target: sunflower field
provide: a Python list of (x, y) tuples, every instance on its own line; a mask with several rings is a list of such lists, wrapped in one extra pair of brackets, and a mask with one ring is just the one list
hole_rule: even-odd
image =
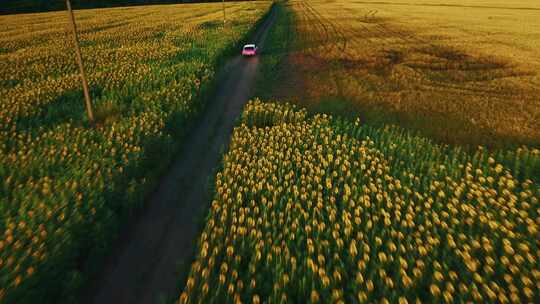
[(179, 297), (178, 303), (503, 303), (540, 303), (540, 185), (535, 170), (540, 166), (540, 150), (529, 148), (492, 153), (480, 147), (474, 153), (436, 144), (393, 127), (378, 129), (324, 114), (307, 117), (305, 111), (286, 104), (264, 103), (255, 99), (246, 106), (240, 125), (234, 131), (229, 151), (224, 157), (222, 167), (215, 178), (215, 193), (205, 225), (198, 242), (198, 251), (183, 291)]
[(225, 57), (249, 35), (270, 6), (269, 2), (227, 3), (228, 14), (232, 21), (225, 27), (218, 20), (222, 16), (221, 4), (197, 4), (135, 7), (77, 11), (76, 16), (79, 28), (82, 51), (97, 120), (93, 127), (86, 120), (82, 91), (69, 35), (68, 19), (65, 12), (0, 16), (0, 181), (0, 303), (58, 303), (60, 297), (71, 302), (90, 272), (99, 267), (100, 260), (124, 219), (140, 204), (161, 170), (181, 143), (188, 127), (205, 106), (205, 94), (210, 90), (215, 73)]

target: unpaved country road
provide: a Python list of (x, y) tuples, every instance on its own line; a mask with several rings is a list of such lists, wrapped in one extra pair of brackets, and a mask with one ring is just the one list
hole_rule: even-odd
[[(194, 253), (193, 242), (197, 235), (196, 219), (203, 215), (210, 199), (207, 188), (209, 178), (220, 161), (222, 148), (227, 146), (236, 120), (245, 104), (252, 95), (252, 90), (259, 63), (259, 58), (243, 58), (237, 56), (228, 61), (218, 78), (219, 84), (216, 92), (199, 124), (189, 134), (185, 141), (183, 149), (171, 166), (170, 171), (161, 181), (157, 189), (149, 198), (147, 208), (128, 231), (121, 235), (119, 247), (115, 255), (106, 262), (105, 269), (99, 276), (92, 302), (98, 304), (119, 303), (156, 303), (159, 296), (174, 297), (177, 291), (176, 284), (178, 280), (177, 265), (178, 261), (190, 258)], [(276, 20), (276, 10), (274, 9), (252, 38), (262, 49), (269, 29)]]

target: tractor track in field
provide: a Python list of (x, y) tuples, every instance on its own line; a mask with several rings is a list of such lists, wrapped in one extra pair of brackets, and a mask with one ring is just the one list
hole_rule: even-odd
[[(198, 234), (196, 220), (203, 216), (209, 201), (208, 183), (221, 158), (222, 147), (226, 149), (236, 120), (240, 114), (244, 105), (252, 95), (254, 82), (259, 64), (259, 57), (245, 58), (237, 56), (228, 61), (217, 77), (218, 85), (213, 98), (211, 98), (203, 117), (184, 140), (183, 149), (170, 167), (169, 173), (162, 178), (156, 190), (148, 197), (145, 211), (122, 231), (110, 257), (106, 260), (104, 269), (100, 272), (94, 285), (89, 287), (83, 302), (101, 304), (116, 303), (145, 304), (158, 303), (160, 298), (169, 299), (177, 296), (179, 275), (177, 268), (180, 261), (188, 261), (194, 254), (194, 245)], [(264, 41), (270, 28), (275, 23), (277, 12), (275, 7), (256, 31), (252, 40), (264, 51)]]
[[(295, 2), (301, 9), (302, 14), (304, 17), (305, 23), (316, 27), (317, 31), (321, 33), (323, 38), (321, 40), (320, 45), (328, 52), (339, 51), (337, 50), (343, 51), (345, 47), (346, 41), (342, 31), (341, 32), (335, 23), (329, 20), (320, 14), (309, 2), (305, 1), (299, 1)], [(340, 48), (338, 41), (342, 43)], [(311, 40), (311, 37), (307, 38)]]
[[(294, 2), (297, 13), (305, 17), (301, 21), (314, 26), (314, 33), (318, 32), (322, 38), (320, 42), (315, 44), (315, 47), (321, 47), (325, 52), (336, 56), (336, 63), (341, 64), (345, 63), (345, 67), (352, 64), (353, 69), (373, 68), (373, 64), (378, 65), (382, 63), (367, 62), (363, 59), (356, 59), (355, 55), (348, 50), (347, 45), (356, 48), (368, 45), (378, 48), (382, 52), (387, 52), (388, 56), (401, 55), (395, 49), (396, 45), (401, 45), (419, 51), (430, 51), (436, 56), (441, 56), (442, 60), (447, 60), (442, 54), (456, 52), (442, 43), (435, 43), (427, 39), (418, 36), (413, 32), (402, 29), (393, 28), (384, 18), (377, 17), (377, 11), (371, 10), (361, 17), (344, 15), (341, 21), (337, 22), (326, 17), (317, 10), (312, 3), (303, 0)], [(472, 95), (479, 93), (488, 95), (492, 98), (502, 99), (515, 95), (515, 92), (508, 92), (498, 89), (479, 89), (473, 80), (453, 83), (449, 83), (431, 78), (429, 82), (421, 85), (425, 90), (445, 92), (451, 90), (464, 94)], [(485, 74), (479, 81), (485, 80), (489, 81), (494, 79), (526, 74), (526, 72), (513, 72), (512, 67), (502, 63), (494, 63), (492, 68), (489, 63), (463, 54), (463, 61), (478, 65), (477, 71)], [(436, 71), (433, 67), (422, 67), (405, 63), (404, 65), (422, 76), (427, 72)], [(360, 19), (362, 23), (358, 28), (347, 26), (345, 20), (350, 18)], [(307, 57), (312, 56), (312, 48), (305, 48), (302, 53)], [(353, 72), (347, 68), (343, 71), (350, 76), (356, 78)], [(396, 64), (400, 64), (402, 62), (389, 62), (386, 67), (391, 68)], [(457, 67), (454, 71), (461, 72), (467, 69)], [(310, 37), (306, 40), (317, 41), (317, 37)], [(502, 71), (500, 75), (488, 73)], [(338, 47), (339, 42), (343, 44)]]

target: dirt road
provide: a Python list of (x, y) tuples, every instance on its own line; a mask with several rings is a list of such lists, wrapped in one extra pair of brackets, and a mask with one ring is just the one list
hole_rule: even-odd
[[(121, 238), (121, 244), (117, 254), (109, 261), (99, 279), (93, 303), (99, 304), (116, 303), (156, 303), (159, 296), (168, 298), (175, 296), (178, 277), (176, 270), (178, 262), (193, 255), (193, 242), (197, 235), (197, 225), (194, 221), (203, 214), (209, 201), (207, 186), (209, 178), (221, 159), (221, 150), (227, 147), (234, 124), (244, 105), (252, 95), (252, 89), (259, 63), (259, 58), (243, 58), (237, 55), (228, 62), (218, 77), (219, 84), (217, 91), (201, 121), (190, 133), (184, 144), (184, 148), (173, 163), (168, 174), (163, 178), (155, 192), (149, 198), (147, 208), (134, 225)], [(269, 16), (254, 35), (253, 40), (262, 49), (269, 29), (276, 20), (276, 13), (274, 9)]]

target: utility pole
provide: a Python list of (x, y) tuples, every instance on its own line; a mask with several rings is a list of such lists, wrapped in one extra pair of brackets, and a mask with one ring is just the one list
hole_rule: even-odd
[(94, 118), (93, 114), (92, 107), (87, 80), (85, 75), (83, 63), (82, 56), (80, 48), (75, 20), (73, 12), (71, 6), (70, 0), (66, 0), (66, 3), (68, 12), (68, 16), (70, 20), (71, 25), (73, 42), (76, 54), (76, 58), (78, 63), (84, 93), (86, 108), (89, 120), (92, 124), (94, 122)]
[(225, 4), (225, 0), (222, 0), (223, 17), (223, 23), (225, 28), (226, 21), (226, 17)]

